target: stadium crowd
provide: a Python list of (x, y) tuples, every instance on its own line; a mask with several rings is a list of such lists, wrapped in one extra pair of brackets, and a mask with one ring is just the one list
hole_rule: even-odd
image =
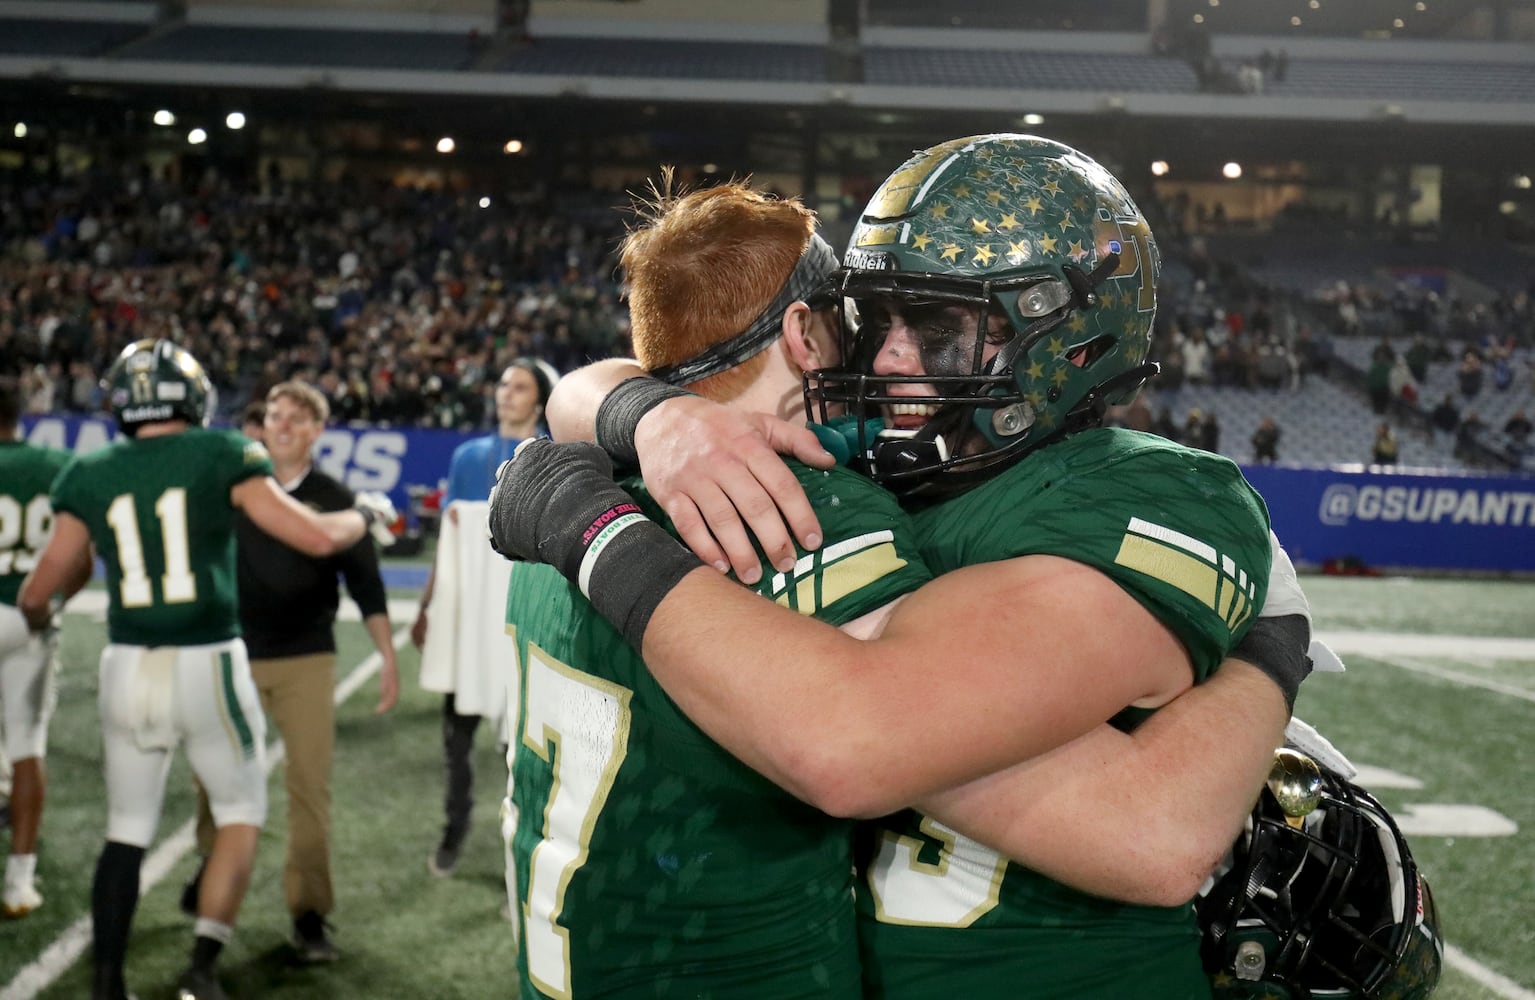
[(138, 167), (0, 190), (0, 367), (26, 373), (26, 412), (95, 412), (100, 403), (97, 379), (124, 345), (139, 338), (169, 336), (207, 363), (227, 415), (288, 377), (313, 381), (325, 391), (337, 420), (473, 429), (493, 426), (492, 377), (516, 356), (535, 356), (564, 371), (586, 358), (626, 351), (627, 324), (609, 255), (624, 222), (609, 200), (597, 195), (565, 200), (534, 192), (518, 198), (478, 199), (352, 179), (301, 185), (270, 178), (262, 192), (244, 190), (212, 170), (193, 186), (172, 184)]

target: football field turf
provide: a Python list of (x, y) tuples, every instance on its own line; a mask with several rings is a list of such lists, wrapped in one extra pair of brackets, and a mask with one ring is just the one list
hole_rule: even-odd
[[(1363, 768), (1365, 782), (1396, 814), (1434, 890), (1451, 958), (1437, 998), (1535, 1000), (1535, 686), (1535, 584), (1519, 582), (1305, 577), (1320, 633), (1350, 665), (1347, 674), (1313, 676), (1296, 708)], [(497, 812), (505, 775), (489, 731), (478, 735), (475, 823), (458, 872), (449, 880), (430, 877), (425, 862), (441, 825), (440, 698), (419, 690), (415, 651), (405, 642), (401, 654), (402, 701), (389, 716), (375, 716), (376, 682), (365, 670), (370, 646), (360, 624), (342, 623), (339, 680), (364, 663), (352, 686), (341, 683), (334, 795), (335, 938), (343, 957), (334, 965), (302, 968), (290, 963), (280, 874), (286, 810), (278, 764), (272, 778), (270, 815), (254, 880), (235, 937), (223, 958), (223, 978), (232, 998), (354, 998), (450, 1000), (509, 996), (514, 976), (512, 929), (499, 916), (504, 894)], [(97, 597), (66, 616), (60, 701), (50, 740), (49, 792), (38, 865), (45, 906), (22, 921), (0, 924), (0, 1000), (78, 997), (87, 994), (88, 891), (105, 817), (95, 699), (96, 658), (105, 639)], [(163, 1000), (187, 958), (190, 922), (176, 909), (181, 885), (192, 869), (188, 824), (193, 804), (186, 764), (179, 754), (171, 773), (159, 838), (146, 863), (146, 877), (156, 879), (140, 904), (129, 954), (128, 979), (141, 1000)], [(394, 624), (408, 624), (413, 595), (400, 591)]]

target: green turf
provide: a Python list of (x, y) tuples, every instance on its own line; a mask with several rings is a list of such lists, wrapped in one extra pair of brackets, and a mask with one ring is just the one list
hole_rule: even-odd
[[(479, 736), (476, 823), (457, 876), (443, 881), (429, 877), (424, 861), (440, 827), (442, 782), (438, 730), (439, 698), (419, 691), (415, 653), (407, 646), (401, 656), (402, 700), (391, 716), (375, 717), (376, 681), (364, 686), (340, 711), (335, 800), (336, 935), (344, 958), (333, 967), (299, 968), (290, 964), (280, 870), (285, 811), (279, 775), (273, 774), (271, 814), (254, 883), (223, 966), (226, 986), (235, 998), (472, 998), (508, 996), (515, 977), (510, 926), (498, 916), (504, 896), (497, 811), (505, 776), (488, 731)], [(1535, 992), (1535, 810), (1527, 775), (1535, 772), (1535, 702), (1401, 669), (1390, 656), (1350, 655), (1347, 675), (1314, 677), (1296, 708), (1359, 763), (1388, 768), (1422, 781), (1422, 789), (1376, 789), (1399, 814), (1423, 803), (1485, 806), (1519, 823), (1519, 833), (1508, 837), (1414, 836), (1411, 843), (1435, 890), (1447, 939), (1477, 964), (1518, 984), (1524, 994), (1485, 987), (1450, 967), (1436, 996), (1445, 1000), (1502, 1000)], [(0, 926), (0, 990), (68, 926), (86, 914), (92, 865), (101, 842), (103, 802), (95, 703), (95, 658), (103, 638), (100, 622), (73, 614), (65, 624), (66, 661), (49, 757), (50, 790), (39, 866), (47, 905), (25, 920)], [(1490, 581), (1307, 578), (1319, 629), (1535, 638), (1535, 584)], [(176, 909), (180, 886), (192, 867), (187, 858), (142, 902), (131, 946), (128, 977), (140, 1000), (163, 1000), (186, 957), (190, 924)], [(1530, 659), (1484, 663), (1469, 659), (1394, 656), (1491, 678), (1516, 690), (1535, 693), (1535, 653)], [(179, 758), (169, 781), (162, 838), (186, 822), (192, 808), (186, 765)], [(340, 625), (342, 676), (371, 649), (359, 625)], [(83, 960), (39, 996), (49, 999), (84, 996), (87, 979)]]

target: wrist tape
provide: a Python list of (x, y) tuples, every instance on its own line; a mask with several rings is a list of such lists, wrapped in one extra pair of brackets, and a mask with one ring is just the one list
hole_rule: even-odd
[(1312, 665), (1306, 653), (1309, 644), (1310, 628), (1305, 615), (1294, 614), (1282, 616), (1258, 618), (1238, 645), (1229, 654), (1255, 666), (1278, 685), (1292, 711), (1300, 685), (1311, 671)]
[(619, 631), (636, 651), (641, 650), (644, 633), (656, 608), (685, 575), (704, 564), (631, 502), (612, 507), (600, 514), (583, 532), (583, 544), (560, 570), (589, 599), (596, 610)]
[(641, 418), (657, 405), (670, 399), (693, 394), (686, 390), (646, 376), (636, 376), (625, 380), (611, 390), (600, 404), (596, 419), (595, 434), (597, 444), (615, 460), (630, 465), (638, 465), (638, 460), (634, 439), (637, 426)]

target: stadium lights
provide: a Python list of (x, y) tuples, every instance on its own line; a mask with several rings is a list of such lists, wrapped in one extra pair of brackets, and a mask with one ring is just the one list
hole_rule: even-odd
[(1203, 24), (1205, 19), (1203, 14), (1197, 13), (1193, 15), (1192, 19), (1195, 24)]
[(1315, 10), (1319, 10), (1321, 5), (1320, 0), (1309, 0), (1308, 5), (1310, 9)]
[(225, 121), (226, 127), (232, 130), (239, 130), (244, 128), (246, 124), (246, 117), (241, 111), (232, 111), (226, 117)]
[(176, 117), (174, 113), (167, 109), (160, 109), (155, 112), (153, 116), (153, 121), (156, 126), (169, 127), (176, 124)]
[(1225, 164), (1222, 169), (1222, 175), (1228, 179), (1234, 180), (1240, 178), (1243, 172), (1241, 165), (1237, 162), (1231, 161)]
[(1169, 164), (1164, 160), (1156, 160), (1151, 163), (1150, 169), (1153, 175), (1158, 177), (1165, 176), (1169, 171)]
[(1290, 19), (1290, 24), (1295, 27), (1301, 26), (1303, 22), (1301, 17), (1297, 16), (1292, 16)]
[(479, 199), (478, 204), (481, 209), (489, 208), (491, 204), (491, 199), (487, 196), (483, 196)]
[(1393, 19), (1393, 28), (1398, 29), (1403, 29), (1405, 26), (1405, 21), (1400, 18)]
[(1512, 183), (1514, 187), (1523, 190), (1529, 190), (1532, 186), (1532, 180), (1530, 176), (1526, 174), (1519, 174), (1514, 176)]
[(1022, 118), (1023, 124), (1027, 126), (1038, 126), (1043, 124), (1045, 119), (1043, 115), (1036, 113), (1027, 113)]
[(511, 155), (515, 155), (521, 153), (525, 147), (521, 139), (510, 139), (504, 145), (503, 149), (506, 154)]
[(22, 139), (26, 137), (28, 133), (28, 126), (23, 122), (17, 122), (14, 127), (13, 132), (15, 138)]
[(705, 174), (713, 174), (717, 173), (719, 169), (717, 164), (713, 163), (706, 163), (702, 165), (702, 169)]
[(451, 154), (457, 146), (453, 138), (449, 136), (444, 136), (438, 140), (435, 147), (437, 151), (442, 154)]
[(199, 145), (207, 141), (208, 136), (207, 131), (200, 127), (192, 129), (187, 136), (187, 142), (192, 145)]
[(1420, 12), (1425, 12), (1427, 9), (1427, 3), (1420, 0), (1414, 6), (1415, 11)]
[(1512, 201), (1504, 201), (1499, 204), (1498, 209), (1499, 213), (1505, 215), (1514, 215), (1517, 211), (1517, 205)]

